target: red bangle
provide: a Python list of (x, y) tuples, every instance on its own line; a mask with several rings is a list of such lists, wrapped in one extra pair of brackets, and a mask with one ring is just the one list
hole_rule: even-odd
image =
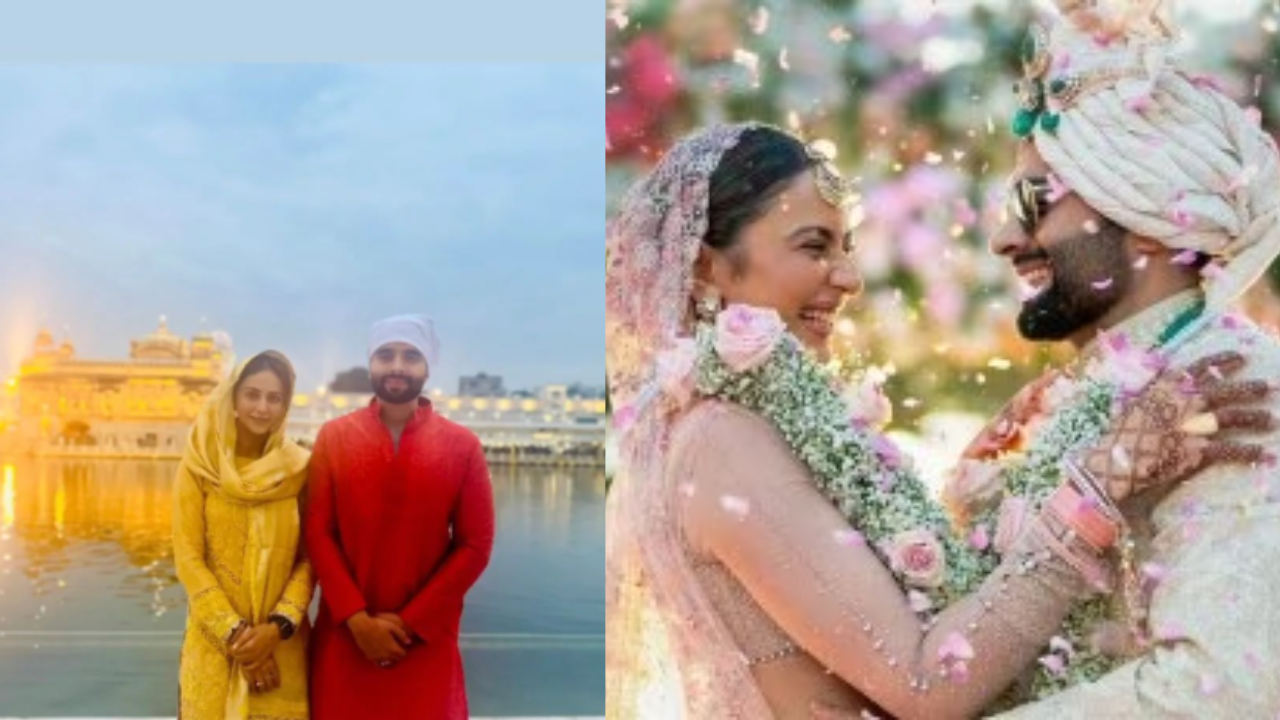
[(1077, 533), (1080, 538), (1096, 548), (1105, 549), (1114, 546), (1118, 535), (1118, 528), (1096, 505), (1092, 500), (1087, 500), (1069, 485), (1061, 485), (1050, 499), (1050, 508)]

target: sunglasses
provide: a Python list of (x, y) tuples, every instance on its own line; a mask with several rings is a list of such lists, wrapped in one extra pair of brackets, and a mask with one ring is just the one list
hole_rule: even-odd
[(1033, 235), (1043, 216), (1047, 215), (1052, 203), (1049, 198), (1052, 190), (1049, 180), (1044, 177), (1023, 177), (1016, 181), (1010, 188), (1006, 201), (1006, 211), (1018, 221), (1024, 233), (1029, 236)]

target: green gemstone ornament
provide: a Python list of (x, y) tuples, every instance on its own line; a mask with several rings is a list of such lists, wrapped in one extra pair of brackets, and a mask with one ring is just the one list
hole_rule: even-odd
[(1040, 117), (1040, 124), (1043, 130), (1052, 134), (1055, 134), (1061, 123), (1061, 116), (1057, 113), (1045, 112)]
[(1021, 138), (1024, 138), (1030, 135), (1034, 129), (1039, 115), (1039, 111), (1032, 111), (1024, 109), (1019, 109), (1014, 116), (1012, 123), (1012, 130), (1015, 135)]

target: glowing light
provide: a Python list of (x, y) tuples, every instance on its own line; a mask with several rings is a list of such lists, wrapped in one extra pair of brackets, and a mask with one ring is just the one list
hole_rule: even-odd
[(54, 503), (54, 522), (58, 537), (62, 539), (64, 532), (67, 501), (65, 485), (60, 482), (55, 492)]
[(7, 463), (3, 468), (3, 484), (0, 488), (0, 522), (3, 528), (7, 530), (13, 527), (16, 514), (15, 491), (15, 469), (13, 465)]

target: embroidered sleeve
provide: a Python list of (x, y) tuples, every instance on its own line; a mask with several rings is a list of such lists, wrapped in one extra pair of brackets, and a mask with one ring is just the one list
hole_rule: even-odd
[(205, 495), (197, 481), (185, 468), (181, 467), (176, 481), (173, 529), (174, 556), (177, 573), (188, 595), (191, 617), (197, 623), (201, 633), (215, 646), (226, 652), (226, 642), (232, 631), (243, 619), (234, 609), (208, 564), (205, 517)]

